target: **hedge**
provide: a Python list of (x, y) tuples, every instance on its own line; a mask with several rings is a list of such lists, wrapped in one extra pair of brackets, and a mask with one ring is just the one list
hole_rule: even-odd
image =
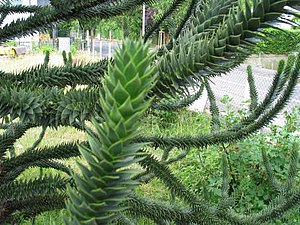
[(298, 30), (281, 30), (270, 28), (268, 29), (264, 29), (265, 35), (265, 39), (259, 42), (254, 50), (254, 53), (259, 54), (257, 53), (274, 54), (288, 54), (292, 52), (299, 51), (300, 49), (300, 31)]

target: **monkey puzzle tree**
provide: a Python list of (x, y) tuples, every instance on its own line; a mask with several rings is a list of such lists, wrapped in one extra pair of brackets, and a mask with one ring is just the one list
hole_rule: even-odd
[[(283, 12), (292, 13), (283, 7), (299, 4), (300, 0), (254, 0), (242, 2), (235, 0), (174, 0), (159, 20), (149, 28), (144, 41), (125, 41), (112, 60), (107, 59), (84, 65), (73, 65), (65, 55), (65, 67), (48, 67), (49, 55), (45, 56), (45, 63), (18, 73), (0, 72), (0, 116), (2, 120), (0, 142), (0, 224), (13, 221), (20, 215), (29, 218), (46, 211), (67, 208), (68, 213), (63, 220), (68, 224), (135, 224), (134, 218), (145, 217), (158, 224), (261, 224), (279, 217), (300, 203), (300, 189), (294, 186), (297, 175), (299, 145), (295, 143), (291, 151), (290, 168), (285, 182), (279, 182), (273, 174), (267, 154), (263, 151), (262, 157), (270, 184), (278, 193), (278, 197), (272, 200), (267, 208), (258, 213), (246, 215), (234, 211), (235, 198), (228, 192), (230, 179), (227, 160), (223, 156), (222, 165), (222, 196), (216, 204), (186, 188), (174, 175), (169, 165), (184, 158), (191, 148), (203, 149), (208, 146), (232, 142), (246, 138), (268, 124), (286, 104), (296, 85), (299, 76), (300, 62), (299, 56), (291, 56), (286, 63), (282, 62), (264, 99), (259, 102), (252, 72), (248, 71), (251, 101), (249, 114), (238, 123), (224, 129), (220, 125), (220, 115), (214, 94), (210, 86), (210, 78), (224, 74), (241, 63), (248, 56), (260, 35), (261, 28), (271, 27)], [(150, 4), (156, 1), (124, 0), (52, 0), (48, 6), (11, 6), (0, 0), (1, 24), (7, 15), (18, 13), (32, 13), (27, 19), (14, 21), (0, 29), (0, 43), (21, 35), (29, 35), (37, 31), (42, 31), (58, 23), (72, 19), (110, 18), (145, 3)], [(211, 133), (175, 136), (148, 136), (143, 134), (139, 118), (150, 108), (168, 111), (188, 106), (200, 96), (206, 88), (210, 102), (211, 122)], [(189, 6), (170, 42), (161, 49), (150, 54), (147, 40), (170, 15), (177, 12), (184, 2)], [(38, 145), (48, 127), (56, 128), (60, 126), (71, 126), (87, 132), (87, 142), (69, 142), (50, 147), (39, 148)], [(171, 203), (147, 198), (134, 192), (135, 187), (157, 177), (172, 194), (181, 200)], [(15, 156), (8, 156), (8, 152), (27, 130), (34, 127), (43, 127), (40, 137), (32, 147)], [(57, 176), (44, 175), (28, 180), (19, 178), (20, 174), (32, 167), (53, 168), (60, 172)], [(73, 171), (58, 160), (71, 158), (80, 155), (86, 162), (78, 165), (80, 169)], [(161, 152), (161, 160), (154, 156), (149, 149)], [(199, 90), (194, 95), (189, 92), (191, 86)], [(174, 158), (170, 153), (174, 150), (182, 151)], [(77, 86), (84, 87), (78, 91)], [(140, 170), (135, 170), (138, 164)]]

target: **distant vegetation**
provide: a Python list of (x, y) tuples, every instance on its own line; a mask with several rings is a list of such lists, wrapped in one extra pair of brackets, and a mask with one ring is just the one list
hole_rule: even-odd
[(263, 30), (265, 35), (264, 34), (265, 39), (258, 43), (254, 49), (255, 54), (256, 53), (275, 54), (288, 54), (290, 53), (299, 51), (300, 47), (300, 30), (280, 30), (271, 28)]

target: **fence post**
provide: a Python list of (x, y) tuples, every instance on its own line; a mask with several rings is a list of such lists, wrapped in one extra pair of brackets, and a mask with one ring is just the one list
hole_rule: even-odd
[(85, 41), (83, 37), (81, 39), (80, 37), (81, 45), (81, 50), (84, 51), (85, 49)]
[(163, 31), (159, 31), (158, 42), (159, 47), (162, 47), (163, 45)]
[(94, 58), (95, 54), (95, 38), (92, 38), (92, 55)]
[(87, 49), (89, 53), (90, 51), (90, 36), (89, 38), (90, 34), (89, 36), (89, 30), (85, 31), (87, 32), (86, 37), (87, 45)]
[(98, 36), (99, 44), (99, 54), (101, 60), (102, 58), (102, 46), (101, 35), (99, 32)]
[(109, 35), (109, 48), (108, 57), (111, 57), (112, 53), (112, 33), (110, 30)]
[(145, 3), (143, 3), (142, 12), (142, 18), (143, 16), (142, 21), (142, 37), (146, 36), (145, 35), (146, 21), (146, 7)]

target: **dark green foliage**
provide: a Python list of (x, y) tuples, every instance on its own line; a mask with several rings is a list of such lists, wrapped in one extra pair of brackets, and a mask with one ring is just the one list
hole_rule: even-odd
[(72, 62), (73, 64), (72, 59), (72, 54), (70, 51), (68, 54), (68, 58), (67, 55), (66, 51), (63, 51), (62, 53), (63, 59), (65, 66), (72, 66)]
[[(255, 47), (255, 40), (263, 35), (260, 28), (269, 27), (285, 11), (284, 6), (300, 4), (300, 0), (290, 1), (264, 0), (241, 1), (233, 0), (175, 1), (149, 30), (148, 37), (171, 16), (179, 15), (176, 10), (182, 5), (188, 6), (171, 41), (161, 49), (149, 54), (149, 46), (141, 41), (126, 41), (112, 60), (105, 60), (85, 65), (73, 65), (71, 55), (63, 54), (65, 65), (61, 67), (49, 67), (49, 53), (47, 53), (43, 64), (21, 72), (11, 73), (0, 72), (0, 115), (2, 132), (0, 138), (0, 224), (17, 220), (21, 216), (31, 218), (45, 211), (64, 208), (66, 201), (68, 213), (65, 217), (66, 224), (135, 224), (131, 217), (146, 218), (157, 224), (261, 224), (278, 218), (300, 203), (300, 194), (297, 184), (299, 145), (294, 140), (290, 154), (290, 163), (284, 175), (285, 179), (276, 179), (271, 158), (262, 146), (264, 170), (271, 185), (267, 187), (271, 194), (259, 212), (246, 213), (242, 210), (233, 210), (236, 198), (233, 194), (238, 185), (236, 177), (232, 177), (233, 166), (237, 166), (240, 175), (246, 176), (238, 165), (233, 165), (233, 158), (239, 156), (228, 151), (231, 143), (248, 137), (267, 125), (287, 103), (299, 79), (300, 55), (290, 56), (287, 63), (281, 62), (272, 84), (263, 100), (259, 102), (252, 72), (248, 67), (248, 78), (251, 100), (250, 111), (236, 123), (224, 125), (209, 78), (223, 74), (241, 63)], [(44, 30), (60, 22), (74, 20), (106, 19), (140, 7), (144, 2), (150, 4), (159, 1), (121, 0), (114, 1), (96, 0), (52, 0), (50, 5), (42, 7), (28, 6), (10, 6), (0, 0), (0, 24), (8, 14), (32, 12), (29, 17), (4, 26), (0, 31), (0, 43), (21, 35), (25, 35)], [(189, 105), (200, 97), (205, 88), (208, 94), (211, 114), (211, 129), (209, 133), (200, 132), (189, 135), (144, 135), (142, 127), (138, 126), (145, 111), (150, 107), (157, 111), (172, 123), (178, 109)], [(202, 181), (204, 199), (184, 185), (171, 169), (171, 165), (182, 160), (189, 155), (193, 147), (200, 153), (206, 146), (222, 146), (223, 155), (218, 190), (220, 195), (210, 200), (206, 183)], [(48, 127), (56, 128), (60, 126), (72, 126), (87, 133), (88, 142), (64, 143), (50, 147), (38, 147)], [(140, 196), (133, 190), (140, 184), (147, 183), (157, 177), (173, 197), (171, 203)], [(26, 151), (14, 153), (14, 146), (29, 128), (42, 126), (42, 130), (37, 140)], [(58, 173), (54, 176), (41, 174), (28, 180), (21, 176), (23, 172), (32, 167), (55, 169)], [(80, 155), (83, 161), (78, 164), (80, 171), (69, 168), (62, 160), (71, 158)], [(199, 90), (194, 94), (190, 93), (191, 88)], [(161, 128), (168, 128), (162, 124)]]
[(164, 13), (161, 17), (157, 19), (157, 23), (156, 21), (150, 28), (148, 28), (147, 32), (144, 37), (146, 41), (154, 32), (156, 32), (159, 27), (166, 19), (168, 17), (177, 9), (179, 8), (181, 4), (185, 2), (184, 0), (174, 0), (170, 6)]
[(50, 52), (48, 51), (46, 51), (44, 61), (44, 66), (47, 67), (49, 63), (50, 57)]

